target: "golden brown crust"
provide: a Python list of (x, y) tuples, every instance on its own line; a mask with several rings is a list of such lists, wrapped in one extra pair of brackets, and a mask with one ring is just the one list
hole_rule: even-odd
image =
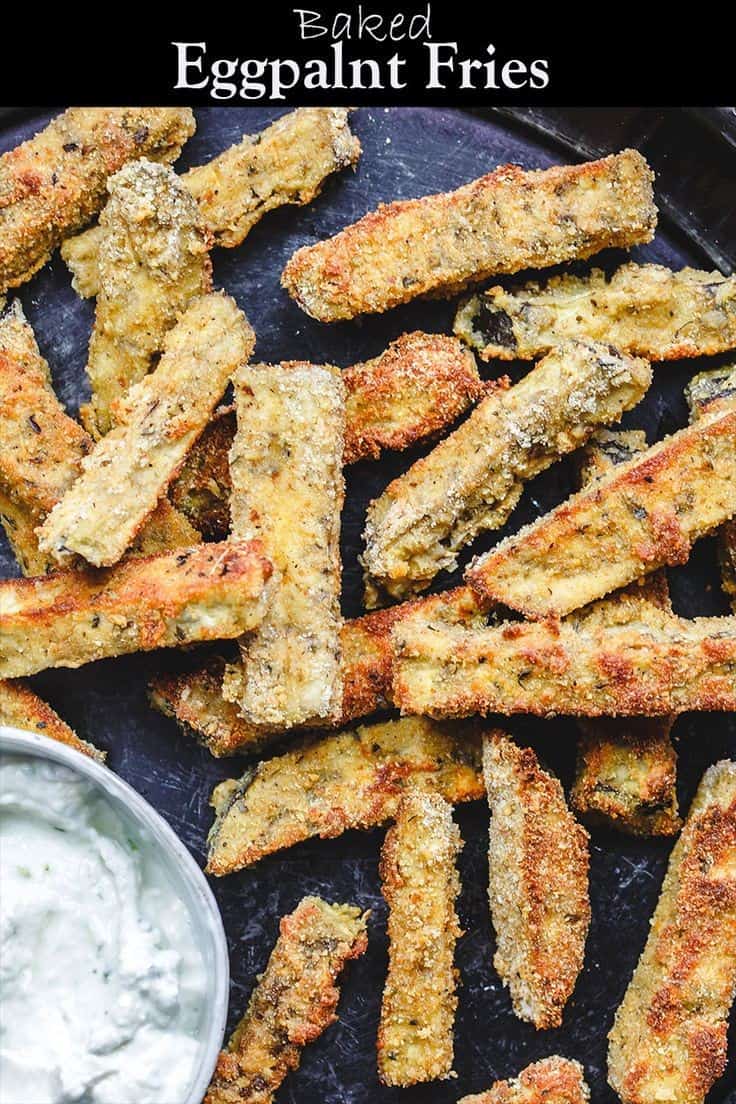
[(682, 833), (673, 850), (646, 945), (617, 1014), (609, 1038), (609, 1081), (625, 1104), (655, 1104), (665, 1099), (669, 1104), (701, 1104), (714, 1082), (725, 1071), (728, 1016), (736, 991), (736, 762), (723, 761), (710, 768), (703, 777)]
[(237, 702), (245, 721), (282, 731), (295, 726), (336, 720), (342, 713), (342, 683), (340, 669), (341, 593), (340, 522), (344, 493), (342, 462), (344, 442), (344, 389), (339, 368), (302, 362), (289, 362), (276, 365), (244, 365), (233, 375), (238, 427), (230, 453), (232, 533), (239, 539), (260, 540), (278, 572), (267, 612), (257, 629), (240, 643), (241, 665), (226, 677), (223, 687), (224, 696)]
[(454, 965), (455, 944), (462, 933), (454, 906), (461, 887), (455, 862), (462, 846), (459, 830), (452, 820), (452, 807), (439, 794), (408, 790), (400, 803), (393, 826), (388, 829), (381, 852), (380, 869), (383, 895), (388, 906), (389, 967), (384, 987), (377, 1043), (379, 1079), (386, 1085), (406, 1086), (452, 1076), (457, 974)]
[(481, 359), (534, 359), (572, 337), (610, 343), (622, 351), (659, 361), (715, 354), (736, 347), (736, 277), (725, 278), (719, 273), (686, 268), (676, 273), (660, 265), (627, 263), (610, 276), (598, 268), (581, 277), (569, 273), (553, 277), (543, 285), (535, 281), (510, 290), (494, 286), (462, 305), (455, 319), (455, 333), (480, 352)]
[(590, 1093), (584, 1078), (584, 1071), (578, 1062), (554, 1056), (527, 1066), (515, 1079), (496, 1082), (487, 1092), (464, 1097), (457, 1104), (589, 1104)]
[[(192, 669), (177, 673), (161, 673), (152, 680), (150, 687), (152, 704), (166, 715), (174, 717), (185, 731), (193, 733), (216, 757), (257, 750), (274, 739), (271, 730), (247, 723), (239, 714), (236, 705), (223, 697), (222, 686), (225, 662), (222, 658), (208, 657), (204, 662)], [(343, 698), (342, 714), (335, 726), (342, 726), (390, 705), (392, 701), (392, 649), (390, 637), (393, 625), (412, 605), (408, 604), (377, 611), (344, 623), (341, 634)], [(423, 601), (432, 603), (433, 615), (448, 623), (484, 624), (486, 619), (479, 609), (470, 588), (460, 587)]]
[(71, 108), (59, 116), (33, 138), (0, 157), (0, 293), (29, 279), (50, 257), (54, 249), (93, 218), (106, 200), (106, 179), (129, 161), (144, 157), (166, 162), (174, 161), (196, 126), (190, 108)]
[(525, 483), (585, 441), (597, 426), (613, 422), (642, 398), (652, 380), (649, 363), (620, 355), (615, 349), (591, 343), (571, 342), (550, 354), (514, 387), (492, 390), (459, 428), (438, 444), (432, 452), (391, 483), (368, 507), (365, 530), (365, 551), (362, 558), (366, 576), (366, 605), (383, 604), (385, 595), (401, 600), (425, 589), (440, 570), (455, 568), (460, 550), (482, 532), (504, 526), (520, 497)]
[(64, 744), (100, 762), (104, 761), (106, 754), (79, 737), (58, 715), (50, 706), (36, 695), (25, 682), (18, 680), (0, 680), (0, 725), (32, 731)]
[(256, 626), (265, 613), (271, 566), (256, 543), (230, 541), (222, 544), (201, 545), (155, 557), (132, 558), (111, 569), (84, 572), (62, 571), (44, 577), (0, 582), (0, 678), (25, 676), (52, 666), (74, 667), (105, 657), (206, 640), (233, 638)]
[(588, 834), (569, 811), (559, 780), (541, 769), (536, 756), (530, 748), (520, 748), (498, 730), (483, 739), (483, 771), (491, 815), (489, 838), (489, 902), (496, 939), (495, 967), (510, 992), (515, 1014), (542, 1029), (560, 1026), (564, 1010), (583, 965), (584, 948), (590, 921)]
[(83, 460), (81, 473), (39, 529), (39, 547), (63, 564), (76, 553), (95, 566), (108, 566), (118, 561), (135, 538), (180, 467), (189, 448), (202, 431), (226, 387), (232, 372), (249, 357), (255, 342), (254, 332), (232, 298), (216, 293), (196, 299), (165, 338), (165, 350), (155, 370), (130, 389), (116, 407), (118, 425), (99, 442), (91, 454)]
[(166, 335), (183, 311), (198, 297), (211, 291), (211, 265), (208, 252), (208, 242), (197, 205), (171, 168), (143, 159), (124, 167), (108, 181), (109, 199), (100, 217), (101, 238), (98, 259), (99, 286), (94, 324), (86, 367), (92, 390), (91, 402), (80, 411), (86, 427), (95, 438), (106, 434), (115, 423), (114, 406), (131, 386), (148, 374), (164, 349)]
[(498, 544), (491, 552), (474, 560), (465, 576), (481, 600), (505, 604), (529, 617), (561, 616), (663, 566), (685, 563), (694, 542), (736, 513), (736, 398), (720, 409), (658, 443), (571, 498), (550, 513)]
[(302, 1048), (316, 1039), (335, 1021), (339, 993), (336, 982), (347, 961), (361, 956), (367, 948), (367, 914), (349, 905), (331, 905), (316, 897), (304, 897), (293, 913), (281, 919), (279, 936), (263, 974), (259, 977), (245, 1014), (233, 1033), (226, 1050), (221, 1052), (203, 1104), (272, 1104), (274, 1094), (288, 1073), (299, 1065)]
[(393, 631), (394, 663), (393, 698), (402, 712), (440, 717), (526, 713), (543, 716), (559, 713), (580, 716), (664, 716), (692, 710), (734, 710), (736, 706), (736, 617), (683, 620), (646, 602), (626, 597), (616, 612), (609, 606), (566, 621), (511, 622), (484, 629), (445, 625), (420, 611), (398, 621)]
[[(416, 332), (403, 335), (374, 360), (348, 368), (341, 374), (347, 390), (344, 464), (350, 464), (365, 459), (377, 459), (385, 449), (406, 449), (441, 432), (478, 398), (484, 389), (471, 354), (464, 353), (459, 343), (444, 335)], [(222, 539), (229, 532), (231, 483), (227, 455), (235, 434), (236, 423), (233, 409), (226, 407), (217, 412), (189, 454), (171, 490), (172, 501), (208, 539)]]
[(437, 435), (454, 422), (469, 406), (480, 398), (484, 389), (473, 356), (454, 339), (445, 335), (415, 332), (402, 335), (377, 358), (349, 368), (342, 374), (347, 391), (346, 412), (345, 465), (366, 458), (377, 459), (385, 449), (402, 450)]
[[(241, 141), (204, 165), (193, 168), (181, 176), (181, 182), (198, 202), (206, 228), (216, 245), (231, 248), (240, 244), (265, 213), (286, 204), (307, 204), (317, 196), (329, 175), (356, 163), (361, 153), (360, 142), (351, 134), (348, 124), (348, 110), (340, 108), (300, 108), (282, 117), (261, 133), (244, 136)], [(99, 286), (97, 259), (101, 234), (96, 226), (68, 241), (61, 252), (73, 275), (73, 286), (82, 297), (96, 296)]]
[(383, 205), (330, 239), (300, 249), (288, 260), (281, 282), (304, 311), (322, 322), (349, 319), (363, 313), (381, 312), (425, 294), (448, 295), (495, 274), (509, 273), (585, 257), (611, 245), (625, 247), (651, 240), (657, 220), (652, 193), (652, 173), (643, 157), (633, 149), (578, 166), (556, 166), (546, 170), (526, 172), (514, 164), (505, 166), (450, 193)]
[(676, 772), (677, 757), (671, 738), (673, 717), (633, 717), (627, 719), (599, 718), (592, 721), (580, 720), (576, 779), (571, 794), (571, 803), (576, 812), (594, 823), (602, 823), (631, 835), (646, 837), (656, 835), (668, 836), (676, 834), (682, 824), (677, 811)]
[(392, 818), (407, 787), (438, 793), (453, 804), (482, 797), (483, 791), (480, 770), (479, 742), (474, 727), (438, 724), (423, 718), (408, 718), (312, 737), (280, 756), (263, 761), (238, 780), (225, 781), (212, 793), (216, 819), (209, 837), (208, 871), (217, 876), (228, 874), (259, 861), (263, 857), (312, 837), (333, 838), (349, 829), (374, 827)]
[[(0, 517), (12, 548), (25, 575), (41, 575), (56, 568), (53, 557), (40, 550), (36, 530), (79, 475), (82, 460), (92, 449), (93, 443), (84, 430), (65, 413), (51, 387), (48, 366), (40, 354), (32, 329), (25, 319), (20, 305), (17, 301), (0, 316)], [(188, 547), (198, 542), (200, 534), (163, 498), (140, 532), (130, 553), (149, 555), (177, 547)]]
[[(571, 793), (571, 804), (576, 811), (595, 823), (602, 823), (632, 835), (674, 835), (681, 826), (677, 803), (676, 770), (677, 756), (670, 737), (674, 717), (634, 718), (624, 722), (608, 718), (581, 720), (575, 783)], [(617, 432), (602, 431), (592, 437), (585, 451), (582, 485), (601, 477), (646, 448), (646, 436), (640, 431)], [(615, 618), (619, 602), (633, 599), (648, 602), (661, 609), (671, 610), (667, 575), (661, 570), (599, 604), (596, 616), (604, 620), (608, 609)]]

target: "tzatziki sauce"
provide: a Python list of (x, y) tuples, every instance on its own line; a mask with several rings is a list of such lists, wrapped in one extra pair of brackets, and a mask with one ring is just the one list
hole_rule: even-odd
[(0, 762), (0, 1104), (179, 1104), (186, 1100), (200, 1052), (206, 982), (205, 967), (188, 912), (165, 871), (160, 850), (90, 780), (60, 764), (29, 755), (3, 754)]

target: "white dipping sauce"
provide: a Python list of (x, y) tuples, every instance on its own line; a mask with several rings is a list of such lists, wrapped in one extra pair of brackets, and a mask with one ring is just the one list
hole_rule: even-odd
[(196, 944), (188, 914), (162, 867), (159, 854), (90, 781), (63, 766), (32, 756), (1, 755), (0, 759), (0, 1104), (178, 1104), (185, 1099), (199, 1054), (206, 980), (203, 956)]

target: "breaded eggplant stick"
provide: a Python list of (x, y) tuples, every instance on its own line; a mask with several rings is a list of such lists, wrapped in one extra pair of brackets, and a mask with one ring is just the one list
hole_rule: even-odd
[(483, 772), (491, 815), (489, 834), (489, 901), (496, 942), (494, 966), (509, 990), (515, 1014), (542, 1029), (561, 1026), (564, 1009), (582, 968), (586, 938), (591, 916), (588, 882), (589, 865), (588, 834), (569, 811), (559, 780), (541, 769), (536, 756), (530, 748), (521, 748), (498, 730), (483, 738)]
[(531, 618), (562, 616), (663, 566), (685, 563), (696, 540), (713, 530), (736, 513), (736, 398), (726, 401), (721, 408), (649, 448), (541, 518), (522, 529), (473, 562), (466, 573), (466, 581), (475, 589), (480, 601), (507, 605)]
[[(363, 459), (377, 459), (385, 449), (402, 450), (433, 437), (451, 425), (484, 391), (473, 356), (454, 339), (444, 335), (416, 332), (402, 335), (375, 359), (346, 369), (341, 375), (346, 388), (346, 426), (343, 462), (349, 465)], [(227, 456), (235, 434), (235, 414), (229, 407), (219, 410), (189, 454), (171, 490), (172, 501), (208, 539), (221, 539), (229, 532), (231, 482)]]
[[(223, 657), (214, 656), (185, 671), (158, 674), (150, 684), (151, 703), (164, 714), (175, 718), (185, 732), (193, 735), (217, 757), (256, 751), (274, 739), (272, 730), (247, 723), (240, 715), (236, 705), (224, 698), (222, 690), (223, 675), (226, 665)], [(390, 633), (397, 618), (406, 612), (406, 607), (396, 606), (344, 622), (341, 634), (341, 668), (343, 688), (342, 714), (336, 725), (343, 726), (392, 704), (392, 652)], [(445, 620), (484, 624), (488, 619), (479, 611), (469, 588), (461, 588), (438, 595), (434, 604), (443, 606)]]
[(282, 755), (262, 761), (239, 778), (226, 781), (216, 787), (211, 798), (217, 816), (209, 835), (208, 873), (221, 876), (249, 866), (268, 855), (314, 837), (333, 838), (350, 829), (375, 827), (394, 817), (406, 788), (439, 794), (451, 804), (478, 799), (484, 795), (480, 769), (480, 741), (473, 725), (442, 724), (423, 718), (406, 718), (363, 726), (356, 729), (310, 737)]
[(585, 339), (609, 343), (624, 352), (658, 361), (717, 354), (736, 347), (736, 278), (689, 268), (674, 272), (660, 265), (627, 263), (609, 277), (600, 268), (583, 277), (567, 274), (551, 278), (545, 285), (534, 281), (510, 290), (494, 286), (461, 305), (455, 320), (455, 333), (480, 353), (481, 359), (535, 359), (571, 339)]
[(440, 571), (456, 567), (458, 552), (482, 532), (503, 526), (520, 498), (525, 483), (585, 441), (596, 427), (614, 422), (643, 397), (651, 382), (651, 370), (647, 362), (625, 357), (609, 347), (574, 341), (548, 355), (517, 385), (488, 394), (461, 426), (386, 488), (369, 506), (364, 534), (365, 550), (362, 558), (366, 579), (366, 605), (382, 604), (386, 596), (402, 600), (426, 588)]
[(450, 193), (384, 205), (330, 239), (299, 249), (289, 260), (282, 275), (282, 284), (305, 312), (324, 323), (349, 318), (365, 313), (379, 313), (423, 295), (450, 295), (488, 277), (587, 257), (607, 247), (627, 247), (652, 239), (657, 217), (652, 190), (653, 174), (642, 155), (631, 149), (595, 162), (528, 172), (509, 164)]
[[(631, 718), (625, 722), (608, 718), (580, 720), (576, 778), (570, 797), (573, 808), (583, 816), (630, 834), (643, 836), (675, 834), (681, 826), (677, 803), (676, 772), (677, 756), (670, 736), (674, 720), (671, 716), (651, 718)], [(646, 448), (646, 437), (642, 431), (617, 432), (599, 431), (586, 446), (582, 482), (585, 486)], [(631, 587), (632, 596), (666, 610), (671, 610), (667, 578), (665, 572), (657, 572)], [(598, 605), (597, 618), (605, 620), (607, 608), (615, 614), (620, 596), (615, 593)]]
[[(705, 413), (715, 411), (736, 398), (736, 365), (731, 364), (709, 371), (701, 373), (692, 379), (686, 390), (686, 394), (691, 414), (691, 420), (695, 421)], [(717, 534), (722, 583), (723, 589), (730, 601), (733, 609), (736, 614), (736, 518), (722, 525)]]
[(273, 365), (244, 365), (233, 375), (238, 426), (230, 455), (232, 532), (238, 539), (259, 539), (279, 572), (268, 610), (257, 630), (241, 643), (241, 663), (223, 684), (225, 696), (238, 702), (243, 718), (253, 724), (281, 729), (339, 717), (342, 709), (342, 684), (340, 674), (340, 523), (344, 492), (342, 461), (344, 442), (344, 389), (339, 368), (298, 362)]
[(74, 731), (64, 722), (52, 708), (32, 691), (25, 682), (18, 680), (0, 680), (0, 725), (33, 731), (56, 741), (67, 745), (100, 762), (104, 762), (105, 754), (90, 743), (78, 737)]
[[(319, 193), (329, 175), (357, 163), (361, 152), (360, 142), (350, 133), (347, 108), (300, 108), (280, 118), (260, 134), (249, 135), (208, 163), (190, 170), (181, 177), (182, 183), (198, 202), (206, 228), (216, 245), (230, 248), (240, 245), (252, 228), (269, 211), (287, 204), (308, 205)], [(62, 254), (73, 275), (73, 285), (82, 297), (96, 296), (99, 286), (97, 258), (101, 234), (95, 227), (65, 243)]]
[(452, 1076), (457, 975), (454, 965), (455, 946), (461, 933), (455, 905), (461, 887), (456, 862), (462, 846), (460, 833), (452, 818), (452, 807), (438, 794), (409, 790), (401, 801), (394, 824), (388, 830), (381, 850), (380, 871), (383, 895), (388, 906), (389, 966), (383, 992), (377, 1043), (378, 1070), (381, 1083), (392, 1086), (407, 1086)]
[(608, 1079), (625, 1104), (700, 1104), (726, 1067), (728, 1016), (736, 991), (736, 762), (723, 760), (705, 771), (681, 835), (674, 846), (645, 947), (609, 1034)]
[(457, 1104), (589, 1104), (590, 1092), (584, 1078), (584, 1070), (578, 1062), (553, 1056), (527, 1066), (516, 1078), (496, 1082), (488, 1091), (463, 1097)]
[[(80, 425), (66, 414), (51, 387), (48, 365), (39, 352), (33, 332), (17, 300), (0, 315), (0, 521), (25, 575), (42, 575), (56, 567), (53, 557), (39, 549), (36, 531), (79, 475), (82, 461), (94, 444)], [(154, 554), (174, 547), (188, 547), (198, 542), (201, 536), (166, 499), (162, 499), (140, 532), (131, 553)]]
[(278, 939), (263, 973), (258, 979), (246, 1012), (230, 1038), (227, 1049), (221, 1052), (203, 1104), (271, 1104), (277, 1090), (289, 1072), (299, 1067), (302, 1048), (319, 1037), (337, 1018), (335, 1011), (340, 997), (336, 982), (347, 961), (361, 956), (367, 948), (367, 914), (354, 906), (330, 904), (317, 897), (304, 897), (292, 914), (282, 917)]
[(0, 292), (26, 282), (50, 257), (63, 240), (80, 229), (98, 213), (106, 199), (106, 179), (128, 162), (143, 157), (165, 162), (173, 162), (196, 127), (190, 108), (71, 108), (59, 116), (33, 138), (0, 157)]
[(258, 625), (267, 607), (267, 587), (272, 567), (257, 543), (231, 541), (221, 544), (201, 545), (155, 557), (132, 558), (110, 570), (79, 572), (69, 570), (33, 579), (16, 579), (0, 582), (0, 678), (23, 677), (52, 666), (76, 667), (101, 658), (201, 641), (236, 637)]
[(74, 552), (96, 566), (109, 566), (121, 558), (175, 476), (189, 448), (202, 431), (226, 387), (230, 376), (249, 357), (255, 342), (253, 331), (232, 298), (214, 293), (194, 301), (167, 336), (164, 353), (155, 371), (133, 386), (115, 408), (118, 424), (82, 462), (82, 472), (38, 530), (40, 550), (50, 553), (60, 563), (68, 562)]
[(94, 437), (104, 436), (114, 424), (114, 405), (130, 387), (148, 374), (163, 350), (166, 336), (184, 310), (197, 298), (211, 290), (211, 265), (208, 252), (208, 241), (197, 204), (171, 168), (142, 159), (123, 168), (108, 181), (109, 199), (100, 217), (101, 239), (98, 261), (100, 287), (96, 305), (95, 321), (90, 341), (87, 368), (93, 399), (80, 412), (85, 426)]
[(526, 713), (541, 716), (560, 714), (580, 716), (665, 716), (692, 710), (734, 710), (736, 706), (736, 616), (684, 620), (646, 601), (628, 598), (620, 600), (616, 615), (608, 604), (604, 616), (541, 622), (509, 622), (487, 629), (445, 624), (420, 611), (397, 622), (393, 631), (394, 662), (393, 699), (402, 712), (439, 717)]

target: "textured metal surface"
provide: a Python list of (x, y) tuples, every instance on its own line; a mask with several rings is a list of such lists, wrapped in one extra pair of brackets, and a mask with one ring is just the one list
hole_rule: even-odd
[[(636, 842), (598, 830), (592, 837), (593, 918), (584, 971), (559, 1030), (541, 1033), (516, 1020), (491, 964), (493, 949), (486, 899), (486, 811), (479, 803), (457, 814), (463, 836), (461, 918), (466, 933), (459, 945), (458, 962), (462, 980), (457, 1027), (456, 1080), (403, 1092), (381, 1088), (376, 1079), (374, 1044), (386, 957), (385, 910), (379, 891), (377, 864), (382, 833), (351, 833), (338, 840), (305, 844), (214, 885), (231, 947), (231, 1024), (242, 1014), (256, 973), (262, 969), (277, 933), (278, 919), (307, 892), (372, 908), (370, 951), (346, 973), (339, 1023), (305, 1051), (301, 1069), (285, 1083), (278, 1100), (302, 1104), (389, 1104), (403, 1099), (412, 1104), (443, 1104), (512, 1074), (531, 1061), (555, 1052), (584, 1062), (596, 1104), (613, 1104), (614, 1096), (605, 1085), (605, 1035), (643, 944), (669, 851), (667, 842)], [(267, 216), (238, 250), (214, 254), (215, 281), (236, 296), (258, 334), (257, 356), (262, 359), (305, 358), (345, 365), (377, 354), (391, 339), (414, 327), (447, 332), (454, 314), (451, 302), (414, 303), (383, 316), (326, 327), (306, 318), (279, 287), (278, 275), (295, 247), (328, 235), (381, 202), (451, 188), (511, 159), (533, 168), (566, 159), (562, 145), (498, 116), (484, 117), (454, 110), (378, 109), (357, 111), (353, 122), (365, 150), (357, 171), (332, 180), (321, 197), (310, 207), (285, 209)], [(81, 735), (108, 749), (110, 765), (154, 803), (201, 861), (211, 817), (207, 798), (214, 782), (241, 771), (242, 760), (216, 761), (146, 705), (146, 679), (159, 660), (153, 655), (100, 663), (77, 672), (51, 671), (33, 681)], [(64, 402), (74, 411), (85, 395), (84, 362), (93, 306), (76, 298), (59, 257), (19, 293)], [(366, 502), (414, 458), (414, 454), (359, 465), (350, 471), (344, 524), (345, 614), (358, 612), (361, 592), (357, 558)], [(736, 719), (716, 715), (682, 717), (674, 730), (680, 754), (680, 798), (686, 809), (704, 768), (723, 755), (736, 753)], [(655, 387), (640, 408), (626, 416), (626, 426), (643, 426), (653, 439), (686, 424), (683, 386), (702, 363), (658, 367)], [(260, 129), (278, 112), (264, 109), (199, 109), (198, 130), (179, 164), (198, 164), (248, 132)], [(685, 614), (726, 612), (717, 582), (713, 541), (700, 543), (687, 568), (671, 573), (676, 607)], [(513, 720), (508, 730), (534, 744), (567, 784), (571, 780), (575, 742), (574, 722)], [(511, 531), (564, 498), (575, 485), (571, 463), (562, 463), (533, 482), (507, 527)], [(635, 251), (635, 257), (679, 266), (706, 263), (701, 249), (675, 228), (664, 227), (651, 246)], [(0, 133), (0, 151), (34, 132), (49, 116), (39, 114)], [(711, 1094), (710, 1104), (736, 1102), (736, 1072), (732, 1069)], [(735, 169), (726, 145), (720, 153), (724, 182)], [(0, 569), (5, 576), (15, 571), (5, 546), (0, 551)], [(657, 185), (666, 191), (673, 183), (663, 176)]]

